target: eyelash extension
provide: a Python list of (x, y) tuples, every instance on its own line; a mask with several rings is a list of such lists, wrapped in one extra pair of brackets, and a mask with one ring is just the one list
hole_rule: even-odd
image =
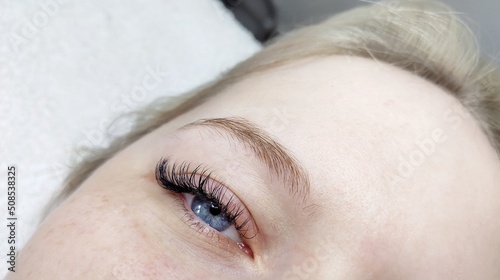
[(235, 205), (233, 194), (228, 199), (224, 199), (227, 189), (220, 183), (211, 177), (211, 173), (200, 165), (190, 171), (190, 164), (184, 162), (179, 165), (172, 163), (171, 165), (167, 158), (162, 158), (158, 163), (155, 171), (156, 179), (161, 187), (174, 193), (187, 193), (195, 196), (199, 196), (217, 205), (222, 213), (226, 214), (229, 220), (240, 234), (241, 237), (248, 239), (245, 235), (244, 227), (250, 222), (250, 217), (238, 224), (237, 220), (245, 211), (241, 205)]

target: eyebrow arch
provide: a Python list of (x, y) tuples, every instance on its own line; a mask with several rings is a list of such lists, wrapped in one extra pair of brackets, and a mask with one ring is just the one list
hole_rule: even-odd
[(240, 141), (251, 150), (260, 161), (267, 165), (270, 170), (283, 181), (288, 189), (290, 196), (300, 198), (303, 202), (307, 201), (310, 190), (310, 184), (308, 174), (295, 158), (280, 144), (262, 129), (255, 124), (248, 120), (243, 118), (232, 117), (230, 118), (220, 118), (202, 119), (186, 125), (181, 128), (187, 128), (195, 126), (202, 126), (214, 129), (218, 132), (221, 128), (231, 136)]

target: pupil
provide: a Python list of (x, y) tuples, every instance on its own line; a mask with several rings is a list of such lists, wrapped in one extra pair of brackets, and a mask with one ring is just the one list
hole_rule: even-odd
[(211, 203), (210, 209), (210, 213), (215, 216), (219, 215), (221, 212), (220, 208), (216, 205), (213, 203)]

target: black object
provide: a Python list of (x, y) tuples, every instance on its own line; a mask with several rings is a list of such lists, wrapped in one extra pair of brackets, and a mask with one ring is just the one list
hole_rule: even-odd
[(237, 20), (246, 28), (253, 33), (254, 37), (261, 42), (265, 42), (277, 35), (276, 29), (277, 27), (277, 19), (276, 10), (272, 0), (221, 0), (224, 4), (234, 15)]

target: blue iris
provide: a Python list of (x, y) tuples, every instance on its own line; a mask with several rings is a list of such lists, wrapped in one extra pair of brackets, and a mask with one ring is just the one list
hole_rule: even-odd
[(231, 226), (230, 219), (226, 213), (223, 213), (218, 205), (211, 201), (199, 196), (195, 196), (192, 201), (191, 208), (194, 213), (203, 221), (213, 228), (220, 232), (224, 231)]

